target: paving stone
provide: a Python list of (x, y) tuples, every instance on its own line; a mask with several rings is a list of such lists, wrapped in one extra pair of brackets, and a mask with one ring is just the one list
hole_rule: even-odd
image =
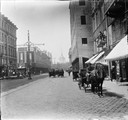
[(46, 118), (58, 120), (91, 120), (95, 119), (104, 120), (127, 120), (123, 117), (128, 114), (128, 100), (122, 97), (118, 97), (115, 95), (111, 95), (111, 91), (106, 91), (106, 94), (103, 95), (105, 96), (100, 98), (97, 94), (90, 93), (89, 88), (87, 93), (86, 94), (84, 90), (79, 90), (77, 82), (73, 82), (71, 77), (66, 76), (63, 78), (46, 78), (34, 83), (29, 86), (14, 92), (13, 93), (9, 95), (3, 96), (3, 106), (2, 104), (3, 115), (6, 119), (7, 117), (11, 117), (15, 118), (18, 117), (20, 118), (24, 116), (26, 118), (32, 117), (37, 118)]

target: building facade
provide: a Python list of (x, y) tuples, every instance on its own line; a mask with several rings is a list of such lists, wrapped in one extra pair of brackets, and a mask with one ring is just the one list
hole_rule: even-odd
[[(78, 0), (76, 1), (71, 1), (69, 6), (70, 10), (71, 34), (71, 47), (69, 50), (69, 58), (72, 65), (77, 67), (78, 69), (81, 68), (81, 59), (84, 55), (85, 58), (90, 58), (94, 60), (88, 59), (94, 62), (98, 62), (100, 60), (105, 64), (108, 66), (108, 76), (110, 77), (112, 76), (111, 71), (112, 67), (115, 66), (116, 68), (115, 72), (116, 74), (116, 79), (122, 81), (128, 80), (128, 57), (124, 56), (126, 57), (116, 59), (112, 59), (107, 61), (104, 59), (113, 49), (120, 41), (128, 36), (128, 2), (127, 0), (91, 0), (92, 1), (84, 0)], [(86, 43), (83, 38), (87, 38), (87, 40), (89, 40), (91, 44), (87, 44), (81, 45), (81, 40), (82, 38), (82, 43)], [(91, 54), (95, 54), (94, 55), (93, 59), (91, 56), (93, 55)], [(128, 41), (128, 37), (127, 38), (127, 43)]]
[[(92, 2), (92, 18), (93, 28), (94, 46), (94, 52), (95, 54), (102, 51), (111, 51), (121, 40), (123, 38), (128, 34), (128, 1), (126, 0), (94, 0), (94, 2)], [(108, 62), (109, 74), (110, 78), (111, 76), (111, 70), (112, 66), (115, 66), (116, 68), (116, 77), (118, 78), (120, 77), (122, 81), (127, 80), (128, 80), (128, 58), (121, 58), (123, 59), (112, 60)]]
[(70, 17), (71, 39), (71, 47), (69, 51), (69, 58), (72, 65), (73, 69), (80, 69), (85, 67), (85, 61), (87, 61), (93, 54), (93, 44), (92, 29), (91, 12), (91, 2), (88, 1), (90, 0), (81, 0), (77, 1), (71, 0), (70, 3), (69, 7), (70, 11)]
[(20, 69), (25, 68), (26, 70), (30, 67), (32, 74), (37, 74), (41, 73), (48, 72), (48, 71), (51, 67), (51, 57), (50, 53), (48, 53), (45, 51), (41, 51), (36, 47), (32, 47), (30, 48), (30, 52), (28, 52), (28, 47), (20, 47), (18, 48), (17, 57), (18, 69)]
[(16, 34), (17, 29), (16, 25), (13, 24), (15, 23), (13, 23), (6, 17), (0, 13), (0, 73), (1, 73), (3, 69), (6, 73), (6, 76), (10, 76), (8, 75), (12, 73), (10, 72), (17, 67), (17, 63), (16, 48), (16, 43), (17, 39)]

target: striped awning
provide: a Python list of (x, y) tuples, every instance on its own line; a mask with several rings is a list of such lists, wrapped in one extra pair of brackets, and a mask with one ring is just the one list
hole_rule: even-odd
[(91, 65), (92, 64), (96, 63), (99, 58), (106, 52), (104, 51), (103, 51), (99, 53), (95, 58), (90, 61)]
[(95, 54), (95, 55), (90, 58), (90, 59), (85, 62), (85, 63), (89, 63), (99, 54)]

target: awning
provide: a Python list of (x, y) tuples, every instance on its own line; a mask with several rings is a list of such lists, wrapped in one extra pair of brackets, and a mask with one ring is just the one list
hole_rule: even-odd
[(106, 52), (104, 51), (103, 51), (99, 53), (95, 58), (90, 61), (91, 64), (97, 63), (95, 62)]
[(89, 63), (99, 54), (95, 54), (95, 55), (90, 58), (90, 59), (85, 62), (85, 63)]
[(103, 57), (97, 61), (96, 62), (96, 63), (100, 63), (104, 65), (108, 66), (108, 62), (105, 60), (105, 56)]
[(111, 49), (106, 49), (103, 51), (105, 51), (104, 55), (101, 56), (96, 62), (96, 63), (100, 63), (104, 65), (108, 66), (108, 61), (106, 60), (105, 59), (107, 55), (111, 52)]
[(125, 59), (123, 58), (128, 58), (128, 36), (126, 36), (122, 39), (121, 40), (112, 50), (106, 57), (105, 59), (110, 61), (114, 60)]
[(69, 68), (72, 68), (72, 65), (70, 65)]

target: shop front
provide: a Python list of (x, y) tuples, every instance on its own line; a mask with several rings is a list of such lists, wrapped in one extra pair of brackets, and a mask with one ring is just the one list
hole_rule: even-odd
[(125, 37), (121, 39), (119, 43), (113, 48), (111, 52), (107, 55), (105, 59), (110, 63), (112, 69), (113, 65), (116, 69), (115, 71), (116, 75), (116, 80), (121, 81), (128, 81), (128, 36), (125, 36)]
[(120, 75), (122, 79), (120, 80), (123, 81), (128, 81), (128, 58), (120, 60)]

